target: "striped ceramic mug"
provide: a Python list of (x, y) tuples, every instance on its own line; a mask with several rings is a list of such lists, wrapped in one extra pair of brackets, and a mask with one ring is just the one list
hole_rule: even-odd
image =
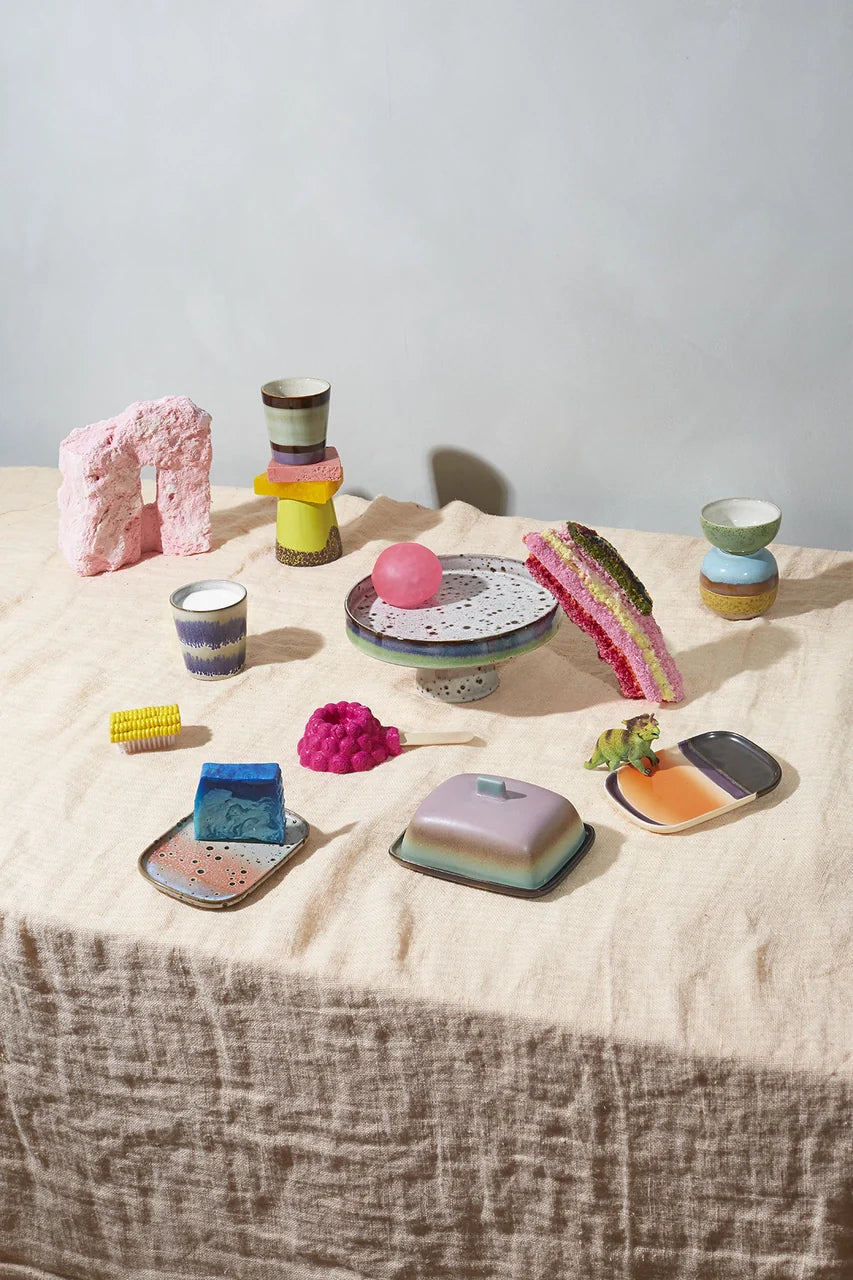
[(261, 389), (273, 460), (286, 465), (309, 465), (325, 459), (327, 425), (331, 387), (327, 381), (311, 377), (291, 377), (266, 383)]
[(223, 679), (234, 675), (244, 669), (246, 654), (247, 592), (242, 584), (229, 580), (203, 580), (179, 587), (169, 598), (186, 669), (197, 679)]

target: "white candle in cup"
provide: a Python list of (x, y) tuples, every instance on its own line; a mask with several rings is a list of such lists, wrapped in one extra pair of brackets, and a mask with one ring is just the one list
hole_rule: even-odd
[(231, 606), (240, 602), (245, 593), (243, 588), (236, 584), (232, 587), (220, 586), (198, 588), (188, 593), (180, 602), (180, 607), (187, 611), (200, 612), (217, 610)]

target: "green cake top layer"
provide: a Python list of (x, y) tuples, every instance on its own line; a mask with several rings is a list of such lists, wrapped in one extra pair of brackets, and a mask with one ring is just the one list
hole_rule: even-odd
[(633, 572), (613, 545), (594, 530), (581, 524), (567, 521), (566, 527), (571, 537), (581, 550), (598, 562), (601, 566), (620, 586), (640, 613), (646, 616), (651, 615), (653, 606), (652, 600), (646, 588)]

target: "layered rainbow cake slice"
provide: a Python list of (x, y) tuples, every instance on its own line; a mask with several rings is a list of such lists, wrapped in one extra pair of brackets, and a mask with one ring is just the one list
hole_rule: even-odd
[(683, 682), (652, 614), (652, 601), (647, 591), (615, 548), (594, 530), (572, 521), (557, 527), (527, 534), (523, 539), (529, 553), (526, 566), (534, 579), (551, 591), (571, 620), (595, 640), (599, 657), (613, 668), (624, 696), (658, 702), (679, 702), (683, 697)]

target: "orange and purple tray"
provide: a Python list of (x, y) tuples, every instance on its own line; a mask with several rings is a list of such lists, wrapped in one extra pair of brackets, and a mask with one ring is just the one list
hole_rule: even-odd
[(656, 752), (659, 764), (647, 777), (630, 765), (623, 765), (607, 776), (605, 785), (610, 798), (631, 820), (648, 829), (660, 833), (677, 832), (719, 816), (744, 805), (774, 789), (781, 779), (781, 768), (774, 758), (747, 738), (729, 731), (710, 731), (682, 741), (672, 748), (666, 748)]

